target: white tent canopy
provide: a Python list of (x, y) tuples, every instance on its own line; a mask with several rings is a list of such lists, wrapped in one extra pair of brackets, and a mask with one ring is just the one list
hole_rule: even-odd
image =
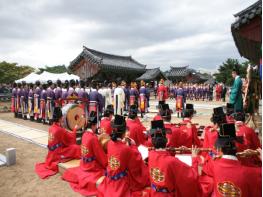
[(50, 80), (55, 83), (58, 79), (63, 83), (66, 81), (64, 80), (68, 80), (68, 81), (72, 79), (75, 80), (80, 80), (80, 79), (77, 75), (69, 74), (65, 72), (66, 73), (50, 73), (45, 71), (39, 75), (34, 73), (32, 73), (25, 77), (21, 79), (17, 80), (16, 81), (16, 82), (20, 82), (25, 81), (27, 83), (34, 83), (38, 80), (42, 83), (47, 83), (48, 80)]
[(30, 73), (30, 74), (23, 78), (15, 81), (17, 83), (22, 83), (20, 82), (25, 81), (27, 83), (33, 83), (39, 79), (39, 75), (34, 73)]

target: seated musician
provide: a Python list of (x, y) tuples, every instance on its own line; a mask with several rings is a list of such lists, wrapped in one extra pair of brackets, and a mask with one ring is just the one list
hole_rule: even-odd
[(234, 123), (234, 121), (235, 121), (233, 116), (234, 112), (234, 105), (229, 103), (227, 103), (226, 108), (226, 119), (227, 123)]
[(214, 145), (218, 137), (218, 132), (221, 125), (226, 123), (226, 119), (225, 114), (221, 113), (221, 110), (218, 110), (218, 108), (214, 108), (214, 112), (211, 118), (211, 123), (212, 121), (213, 125), (205, 127), (204, 132), (204, 138), (203, 147), (206, 148), (210, 148), (213, 150), (207, 154), (208, 153), (202, 153), (203, 156), (207, 159), (212, 158), (214, 157), (216, 152), (215, 151)]
[(190, 148), (194, 145), (198, 147), (202, 146), (201, 145), (201, 141), (199, 140), (196, 126), (192, 124), (191, 120), (194, 112), (193, 105), (191, 104), (186, 104), (186, 108), (183, 113), (183, 121), (179, 124), (181, 124), (180, 129), (180, 139), (178, 142), (178, 143), (180, 146), (184, 146)]
[(195, 196), (196, 197), (200, 196), (200, 189), (198, 181), (198, 162), (196, 158), (197, 154), (196, 150), (192, 151), (193, 162), (193, 166), (191, 167), (184, 163), (179, 160), (170, 154), (165, 148), (167, 143), (166, 132), (162, 120), (158, 121), (152, 121), (150, 134), (151, 132), (152, 143), (154, 146), (155, 150), (151, 150), (149, 153), (148, 166), (149, 166), (151, 186), (151, 196), (162, 196), (191, 197)]
[(136, 146), (126, 144), (124, 141), (126, 133), (126, 124), (125, 117), (123, 116), (116, 115), (114, 121), (112, 125), (114, 129), (110, 140), (107, 145), (107, 150), (108, 164), (106, 172), (106, 177), (103, 181), (99, 186), (98, 190), (106, 196), (123, 197), (130, 196), (135, 193), (140, 193), (145, 187), (149, 185), (149, 174), (147, 166), (145, 165), (140, 153), (138, 151)]
[(112, 119), (114, 114), (114, 110), (113, 105), (108, 105), (105, 111), (104, 112), (104, 116), (101, 120), (100, 125), (100, 129), (101, 133), (108, 133), (106, 134), (111, 135), (112, 131), (111, 122)]
[(166, 129), (166, 136), (168, 141), (167, 143), (167, 147), (177, 147), (179, 146), (178, 143), (180, 131), (179, 128), (171, 124), (171, 111), (168, 104), (161, 104), (160, 107), (160, 114), (162, 119), (160, 120), (163, 120), (165, 129)]
[(163, 110), (162, 111), (162, 106), (166, 103), (162, 101), (159, 101), (158, 108), (158, 113), (154, 116), (153, 121), (160, 120), (162, 120), (162, 115), (161, 114)]
[(146, 131), (146, 129), (141, 123), (137, 116), (138, 110), (136, 105), (131, 105), (130, 108), (128, 118), (126, 122), (127, 128), (129, 132), (129, 137), (134, 140), (134, 141), (137, 146), (145, 144), (147, 139), (146, 140), (146, 135), (142, 132)]
[[(69, 132), (65, 130), (65, 129), (61, 127), (62, 119), (62, 113), (61, 108), (57, 107), (54, 109), (53, 118), (53, 123), (48, 132), (48, 153), (46, 157), (46, 159), (44, 163), (37, 163), (35, 166), (35, 170), (39, 177), (43, 179), (53, 175), (57, 173), (58, 172), (58, 168), (57, 164), (61, 162), (64, 162), (72, 159), (76, 159), (80, 158), (80, 146), (76, 144), (76, 129), (73, 130), (73, 132)], [(74, 127), (77, 128), (77, 125)]]
[(243, 166), (236, 156), (237, 152), (236, 144), (239, 140), (236, 136), (234, 124), (224, 124), (220, 126), (220, 131), (215, 146), (222, 151), (222, 155), (219, 159), (211, 160), (203, 167), (202, 175), (199, 179), (203, 189), (203, 197), (214, 196), (218, 197), (225, 196), (260, 197), (262, 192), (262, 176), (261, 167), (251, 167)]
[(67, 170), (63, 175), (63, 179), (69, 182), (74, 191), (78, 192), (84, 196), (99, 195), (96, 187), (96, 183), (104, 174), (107, 164), (107, 157), (96, 135), (97, 129), (97, 114), (93, 110), (89, 117), (87, 130), (84, 133), (82, 137), (81, 148), (81, 159), (79, 167), (72, 168)]
[[(242, 137), (243, 137), (243, 143), (241, 144), (236, 144), (237, 148), (237, 149), (239, 152), (243, 151), (247, 149), (255, 150), (262, 147), (261, 146), (260, 141), (257, 135), (253, 129), (249, 127), (244, 123), (245, 121), (245, 114), (240, 112), (234, 114), (235, 121), (236, 135)], [(261, 166), (261, 162), (256, 156), (254, 157), (246, 158), (238, 157), (238, 158), (242, 163), (244, 165), (252, 166), (257, 165)]]

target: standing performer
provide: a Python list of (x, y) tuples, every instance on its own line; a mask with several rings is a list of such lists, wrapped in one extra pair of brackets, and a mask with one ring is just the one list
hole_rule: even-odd
[(34, 119), (34, 88), (33, 90), (34, 86), (31, 82), (31, 84), (29, 84), (29, 88), (28, 99), (28, 113), (31, 121), (35, 120)]
[(129, 87), (128, 89), (126, 82), (124, 81), (123, 80), (122, 84), (125, 95), (125, 105), (124, 110), (127, 111), (128, 111), (129, 107), (129, 103), (130, 93)]
[(112, 105), (113, 101), (112, 103), (112, 94), (110, 86), (110, 84), (107, 85), (105, 82), (105, 88), (106, 86), (105, 93), (105, 107), (106, 109), (108, 105)]
[[(47, 153), (46, 159), (44, 163), (37, 163), (35, 166), (35, 170), (39, 177), (43, 179), (44, 179), (57, 173), (58, 171), (58, 166), (57, 166), (59, 162), (65, 162), (72, 159), (79, 159), (80, 157), (80, 149), (79, 145), (76, 145), (76, 129), (73, 130), (73, 132), (69, 132), (65, 130), (65, 129), (61, 127), (62, 119), (62, 112), (60, 108), (56, 107), (54, 110), (53, 119), (53, 123), (51, 127), (49, 128), (48, 143), (48, 155)], [(76, 124), (75, 128), (79, 127)]]
[(143, 190), (145, 186), (149, 186), (149, 174), (148, 169), (143, 160), (136, 146), (131, 144), (126, 144), (124, 141), (126, 130), (126, 126), (125, 117), (117, 115), (115, 115), (114, 123), (112, 125), (114, 129), (110, 140), (107, 145), (107, 150), (108, 164), (106, 172), (106, 177), (100, 185), (98, 190), (106, 196), (122, 197), (131, 196), (135, 192), (137, 193)]
[(16, 107), (17, 111), (17, 117), (22, 118), (21, 103), (21, 96), (22, 92), (21, 87), (21, 83), (19, 83), (18, 82), (17, 87), (16, 99), (17, 97), (16, 101), (17, 99), (16, 105), (17, 103)]
[(151, 186), (151, 196), (165, 196), (170, 197), (174, 196), (179, 197), (196, 197), (201, 196), (200, 189), (198, 181), (198, 163), (196, 158), (197, 154), (195, 149), (193, 149), (192, 154), (192, 158), (193, 162), (192, 167), (188, 166), (173, 156), (165, 149), (167, 141), (165, 129), (162, 121), (152, 121), (151, 126), (151, 139), (155, 149), (150, 151), (149, 154), (148, 166), (149, 166)]
[(243, 112), (243, 106), (242, 89), (242, 81), (239, 75), (238, 75), (239, 73), (235, 68), (232, 72), (232, 76), (234, 79), (234, 83), (231, 89), (231, 91), (229, 101), (232, 104), (234, 104), (234, 111), (237, 112)]
[(129, 106), (133, 105), (137, 105), (138, 108), (138, 101), (139, 93), (136, 87), (137, 86), (136, 82), (131, 82), (131, 87), (129, 97)]
[(83, 109), (85, 113), (86, 114), (82, 114), (86, 117), (88, 117), (88, 113), (87, 109), (88, 103), (88, 95), (86, 91), (85, 90), (85, 82), (82, 80), (80, 80), (80, 88), (78, 92), (78, 97), (79, 101), (78, 102)]
[(22, 86), (20, 92), (20, 96), (21, 112), (21, 117), (26, 120), (27, 118), (27, 102), (28, 94), (27, 90), (26, 83), (25, 81), (22, 81)]
[(17, 107), (16, 109), (17, 101), (17, 84), (15, 83), (13, 83), (13, 87), (11, 97), (11, 110), (14, 114), (14, 117), (17, 117)]
[(51, 80), (48, 80), (48, 87), (46, 92), (47, 96), (46, 109), (46, 118), (48, 123), (51, 124), (52, 122), (53, 113), (55, 105), (55, 94), (53, 88), (53, 84)]
[(99, 119), (99, 114), (101, 114), (103, 110), (104, 105), (102, 96), (99, 92), (98, 94), (97, 88), (97, 84), (94, 80), (92, 83), (92, 87), (90, 92), (88, 100), (89, 100), (89, 114), (92, 110), (93, 111), (97, 112), (98, 116), (97, 118)]
[(111, 135), (113, 129), (112, 129), (111, 125), (111, 121), (113, 117), (114, 113), (114, 110), (113, 105), (108, 105), (105, 111), (104, 112), (104, 116), (101, 120), (100, 125), (100, 129), (101, 133), (105, 133), (109, 135)]
[(62, 107), (66, 104), (68, 103), (66, 99), (67, 99), (68, 95), (69, 82), (66, 80), (63, 86), (62, 91), (61, 100), (62, 98), (62, 104), (61, 102)]
[(61, 104), (62, 92), (62, 85), (60, 80), (57, 80), (57, 86), (54, 91), (55, 95), (55, 107), (63, 107), (61, 106), (62, 102)]
[(84, 196), (98, 196), (98, 192), (96, 186), (97, 181), (104, 177), (104, 173), (107, 165), (107, 156), (104, 151), (101, 144), (100, 144), (97, 135), (96, 137), (97, 127), (97, 119), (96, 112), (91, 112), (88, 122), (88, 128), (84, 133), (82, 137), (81, 148), (81, 157), (80, 166), (66, 170), (63, 175), (63, 179), (69, 182), (71, 186), (74, 191), (79, 193)]
[(201, 184), (205, 183), (205, 186), (203, 190), (203, 196), (210, 196), (212, 195), (216, 197), (226, 196), (230, 196), (259, 197), (262, 195), (262, 175), (261, 168), (255, 168), (243, 166), (241, 164), (238, 160), (236, 156), (237, 150), (235, 143), (237, 140), (235, 133), (235, 128), (233, 124), (225, 124), (221, 126), (219, 135), (215, 145), (216, 145), (217, 149), (220, 149), (223, 155), (219, 159), (211, 160), (203, 167), (203, 176), (198, 179), (204, 181)]
[(122, 115), (124, 110), (125, 96), (125, 94), (123, 88), (121, 86), (121, 82), (118, 82), (118, 86), (119, 87), (115, 88), (114, 93), (114, 100), (113, 98), (114, 104), (113, 103), (114, 108), (114, 114)]
[(165, 103), (165, 102), (168, 97), (167, 87), (164, 85), (164, 81), (165, 80), (161, 79), (159, 85), (157, 89), (157, 93), (159, 102), (162, 101)]
[(182, 111), (183, 111), (186, 100), (186, 93), (183, 88), (183, 83), (181, 82), (179, 83), (179, 87), (176, 91), (176, 108), (178, 118), (180, 113), (181, 117), (182, 117), (182, 114), (183, 116)]
[(46, 107), (47, 95), (46, 88), (47, 90), (46, 84), (42, 84), (42, 90), (40, 98), (40, 116), (42, 120), (43, 124), (47, 123), (46, 122)]
[(142, 118), (144, 113), (145, 115), (147, 107), (147, 103), (148, 103), (146, 95), (147, 95), (147, 90), (145, 86), (145, 82), (143, 81), (141, 81), (141, 86), (139, 92), (139, 108), (141, 115)]
[(36, 121), (41, 122), (40, 115), (40, 98), (42, 89), (41, 91), (40, 86), (40, 81), (36, 81), (35, 85), (36, 85), (34, 92), (34, 116), (35, 120), (38, 120)]
[(77, 92), (75, 91), (75, 87), (76, 85), (75, 80), (71, 79), (73, 80), (70, 80), (69, 84), (70, 86), (68, 90), (68, 94), (67, 92), (68, 96), (68, 97), (77, 96)]

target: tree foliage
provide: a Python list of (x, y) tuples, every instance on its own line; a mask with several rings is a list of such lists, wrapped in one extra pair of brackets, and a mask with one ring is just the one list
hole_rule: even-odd
[(240, 74), (239, 74), (241, 78), (245, 78), (246, 77), (246, 73), (247, 67), (249, 63), (248, 61), (241, 63), (236, 59), (233, 59), (229, 58), (221, 65), (220, 66), (217, 73), (214, 74), (215, 77), (217, 82), (221, 82), (227, 85), (232, 85), (234, 80), (232, 77), (232, 71), (234, 68), (238, 69), (238, 70)]
[(16, 63), (10, 63), (3, 61), (4, 62), (0, 62), (0, 83), (12, 83), (16, 80), (20, 79), (26, 76), (35, 71), (36, 70), (32, 67), (25, 65), (19, 65)]
[(67, 72), (70, 73), (68, 69), (67, 69), (65, 65), (58, 65), (56, 66), (46, 66), (43, 68), (39, 68), (39, 70), (38, 74), (40, 74), (45, 71), (52, 73), (63, 73)]

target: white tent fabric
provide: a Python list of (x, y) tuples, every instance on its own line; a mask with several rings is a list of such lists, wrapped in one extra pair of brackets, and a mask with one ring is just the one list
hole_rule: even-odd
[(68, 80), (68, 81), (72, 79), (76, 80), (80, 80), (80, 78), (76, 75), (65, 73), (51, 73), (44, 71), (42, 74), (38, 75), (34, 73), (32, 73), (24, 78), (18, 80), (15, 82), (20, 82), (25, 81), (27, 83), (34, 83), (38, 80), (42, 83), (47, 83), (48, 80), (52, 80), (50, 81), (55, 82), (59, 79), (63, 83), (66, 81), (64, 80)]
[(37, 80), (39, 79), (39, 75), (35, 73), (30, 73), (30, 74), (23, 78), (15, 81), (17, 83), (22, 83), (20, 82), (25, 81), (27, 83), (33, 83)]

